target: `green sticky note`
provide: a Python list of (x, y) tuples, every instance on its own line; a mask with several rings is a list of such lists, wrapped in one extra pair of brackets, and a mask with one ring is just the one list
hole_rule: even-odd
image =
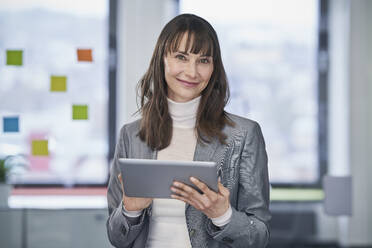
[(73, 105), (73, 120), (87, 120), (88, 118), (88, 105)]
[(51, 76), (50, 85), (50, 91), (55, 92), (61, 92), (66, 91), (67, 87), (67, 77), (65, 76)]
[(7, 56), (6, 63), (8, 65), (22, 66), (23, 62), (23, 51), (21, 50), (7, 50), (6, 53)]
[(48, 140), (33, 140), (32, 143), (32, 155), (37, 156), (47, 156), (49, 155), (48, 146)]

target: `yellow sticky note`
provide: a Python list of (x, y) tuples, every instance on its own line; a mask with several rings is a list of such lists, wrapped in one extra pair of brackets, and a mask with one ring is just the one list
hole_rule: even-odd
[(7, 50), (6, 53), (7, 57), (6, 62), (7, 65), (22, 66), (23, 64), (23, 50)]
[(88, 105), (73, 105), (73, 120), (87, 120), (88, 118)]
[(67, 90), (67, 77), (65, 76), (53, 76), (52, 74), (50, 82), (50, 91), (55, 92), (63, 92)]
[(92, 53), (92, 49), (77, 49), (77, 55), (78, 61), (91, 62), (93, 61)]
[(49, 155), (48, 144), (48, 140), (33, 140), (32, 143), (32, 155), (37, 156), (47, 156)]

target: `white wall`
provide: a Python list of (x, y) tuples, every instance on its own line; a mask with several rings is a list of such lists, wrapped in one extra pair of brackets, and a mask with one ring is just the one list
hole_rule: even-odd
[(132, 114), (137, 111), (136, 94), (136, 86), (138, 82), (147, 69), (150, 61), (155, 44), (162, 28), (176, 13), (174, 8), (176, 7), (174, 0), (120, 0), (118, 8), (118, 61), (117, 90), (117, 130), (124, 124), (137, 118)]
[(330, 57), (329, 78), (329, 93), (328, 97), (329, 103), (329, 126), (328, 130), (329, 136), (329, 171), (332, 176), (341, 176), (350, 175), (349, 164), (349, 137), (348, 133), (349, 127), (349, 56), (349, 26), (350, 11), (349, 0), (334, 0), (330, 1), (329, 16), (329, 53)]
[(350, 83), (349, 87), (350, 93), (350, 163), (351, 173), (353, 180), (353, 215), (350, 219), (349, 232), (349, 242), (354, 245), (372, 245), (372, 195), (371, 191), (372, 185), (372, 100), (372, 79), (371, 77), (372, 63), (371, 51), (372, 47), (372, 2), (369, 0), (360, 0), (358, 1), (350, 1)]
[(372, 1), (366, 0), (331, 0), (330, 5), (330, 54), (331, 58), (329, 95), (330, 103), (329, 114), (330, 154), (330, 175), (351, 175), (353, 180), (352, 187), (353, 200), (352, 204), (353, 212), (352, 217), (338, 217), (338, 239), (342, 245), (347, 246), (372, 245), (372, 195), (370, 191), (372, 184), (371, 176), (372, 172), (372, 65), (372, 14)]
[[(350, 0), (331, 0), (329, 3), (329, 52), (330, 59), (329, 76), (329, 82), (328, 104), (329, 110), (328, 115), (329, 119), (328, 124), (329, 144), (328, 148), (329, 154), (328, 174), (334, 176), (345, 176), (350, 175), (350, 153), (349, 128), (350, 124), (349, 120), (350, 116), (349, 109), (350, 102), (349, 91), (349, 86), (350, 82), (349, 78), (350, 68), (349, 56), (350, 30)], [(341, 243), (346, 244), (348, 243), (349, 217), (326, 217), (326, 215), (321, 215), (322, 226), (322, 236), (331, 237)], [(328, 227), (332, 224), (332, 228), (323, 228)]]

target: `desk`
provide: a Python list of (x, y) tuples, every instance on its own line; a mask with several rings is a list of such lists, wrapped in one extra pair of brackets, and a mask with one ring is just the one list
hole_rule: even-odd
[(105, 224), (108, 215), (106, 199), (106, 196), (101, 194), (87, 194), (83, 195), (72, 193), (70, 195), (57, 193), (53, 195), (45, 194), (41, 190), (37, 195), (33, 191), (33, 195), (22, 193), (15, 191), (9, 199), (9, 208), (4, 208), (0, 209), (0, 233), (1, 247), (28, 248), (47, 248), (86, 247), (93, 248), (112, 247), (108, 241)]

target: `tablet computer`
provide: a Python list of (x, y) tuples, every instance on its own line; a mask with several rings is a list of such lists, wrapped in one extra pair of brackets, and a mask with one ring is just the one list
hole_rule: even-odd
[(124, 188), (126, 196), (133, 197), (162, 198), (171, 198), (171, 194), (173, 193), (170, 188), (174, 180), (182, 182), (196, 189), (200, 192), (196, 187), (189, 179), (191, 176), (197, 178), (206, 184), (211, 189), (218, 193), (218, 183), (217, 166), (215, 162), (189, 161), (172, 161), (162, 160), (140, 159), (133, 159), (119, 158), (120, 170), (123, 180)]

